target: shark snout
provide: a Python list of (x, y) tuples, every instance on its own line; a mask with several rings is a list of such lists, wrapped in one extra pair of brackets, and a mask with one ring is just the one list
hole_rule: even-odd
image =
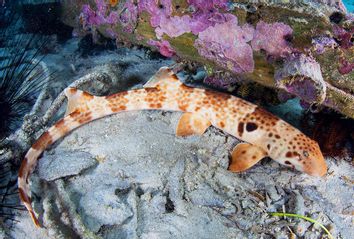
[(327, 165), (323, 156), (321, 154), (321, 157), (318, 157), (311, 160), (306, 164), (304, 164), (304, 172), (312, 176), (317, 176), (321, 177), (325, 175), (327, 172)]

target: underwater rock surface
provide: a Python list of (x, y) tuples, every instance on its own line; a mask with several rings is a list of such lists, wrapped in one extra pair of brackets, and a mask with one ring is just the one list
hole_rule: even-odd
[[(143, 45), (157, 50), (164, 56), (203, 64), (209, 69), (208, 74), (212, 77), (220, 71), (231, 73), (235, 78), (242, 78), (244, 82), (255, 81), (265, 86), (283, 90), (300, 98), (309, 105), (322, 105), (333, 109), (349, 117), (354, 118), (354, 53), (353, 40), (354, 26), (353, 15), (349, 14), (341, 1), (308, 1), (304, 0), (278, 1), (274, 0), (262, 1), (234, 1), (222, 0), (218, 1), (170, 0), (157, 1), (151, 0), (135, 1), (131, 0), (119, 1), (89, 0), (79, 1), (64, 1), (62, 21), (75, 28), (74, 33), (80, 35), (91, 33), (97, 38), (101, 34), (129, 45)], [(308, 79), (305, 84), (309, 91), (293, 90), (294, 87), (279, 87), (275, 72), (288, 66), (299, 53), (318, 66), (312, 73), (307, 71), (312, 69), (303, 64), (300, 73), (307, 72), (307, 76), (316, 75), (315, 79)], [(302, 76), (294, 72), (289, 76), (295, 80), (294, 85), (303, 85)], [(321, 84), (318, 84), (318, 78), (323, 79)]]

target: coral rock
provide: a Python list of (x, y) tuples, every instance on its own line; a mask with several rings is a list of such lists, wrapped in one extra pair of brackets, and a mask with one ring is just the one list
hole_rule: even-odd
[(254, 37), (251, 43), (253, 49), (257, 51), (260, 50), (265, 50), (269, 55), (277, 57), (283, 57), (292, 52), (292, 49), (287, 39), (291, 37), (293, 30), (287, 25), (282, 23), (278, 23), (268, 24), (262, 21), (257, 24)]
[(253, 53), (251, 46), (247, 43), (253, 38), (253, 30), (251, 26), (247, 24), (241, 27), (237, 25), (237, 17), (230, 15), (230, 19), (226, 23), (217, 24), (213, 27), (211, 26), (202, 32), (199, 33), (199, 37), (195, 42), (195, 47), (197, 48), (200, 55), (212, 60), (235, 73), (252, 72), (254, 68)]
[[(306, 0), (286, 1), (270, 0), (266, 1), (188, 0), (179, 1), (175, 0), (124, 0), (113, 6), (106, 0), (72, 0), (63, 2), (63, 22), (76, 28), (81, 28), (77, 32), (90, 31), (95, 38), (97, 32), (129, 45), (142, 45), (158, 49), (163, 56), (170, 57), (175, 55), (183, 60), (200, 63), (216, 72), (223, 71), (244, 79), (254, 81), (268, 87), (281, 88), (291, 94), (295, 94), (309, 104), (316, 102), (332, 108), (349, 117), (354, 118), (354, 108), (353, 60), (354, 55), (352, 38), (354, 31), (354, 19), (352, 14), (348, 14), (341, 0), (335, 1), (322, 0), (310, 1)], [(300, 71), (293, 83), (281, 84), (273, 73), (282, 66), (286, 68), (297, 65)], [(300, 53), (314, 57), (316, 64), (302, 62), (295, 57), (293, 64), (291, 56)], [(278, 70), (278, 74), (290, 77), (286, 69)], [(296, 87), (308, 87), (305, 91)]]
[(326, 94), (326, 84), (322, 77), (320, 65), (312, 58), (306, 56), (302, 54), (297, 54), (290, 57), (285, 63), (283, 67), (275, 73), (275, 79), (279, 87), (284, 89), (288, 92), (298, 96), (302, 99), (308, 102), (315, 103), (321, 103), (325, 100)]

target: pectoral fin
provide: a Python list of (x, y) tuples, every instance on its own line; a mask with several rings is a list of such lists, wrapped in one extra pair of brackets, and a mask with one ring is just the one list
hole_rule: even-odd
[(244, 171), (256, 164), (259, 161), (266, 156), (267, 156), (267, 154), (264, 150), (257, 146), (249, 144), (250, 143), (238, 143), (234, 148), (231, 155), (231, 162), (229, 166), (229, 170), (233, 172), (239, 172)]
[(197, 114), (189, 113), (184, 113), (179, 120), (176, 131), (176, 135), (179, 136), (201, 135), (202, 135), (211, 124), (212, 123), (208, 120)]

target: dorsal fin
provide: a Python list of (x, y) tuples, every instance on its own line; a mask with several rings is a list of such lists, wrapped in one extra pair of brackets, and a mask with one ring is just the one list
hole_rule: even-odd
[(86, 92), (77, 89), (75, 88), (69, 87), (65, 89), (64, 92), (68, 100), (67, 108), (66, 111), (65, 116), (71, 113), (80, 107), (83, 107), (86, 103), (88, 101), (94, 98), (94, 96)]
[(178, 79), (178, 78), (174, 72), (168, 67), (161, 67), (144, 85), (143, 87), (146, 88), (156, 88), (159, 86), (160, 86), (165, 83), (175, 82), (179, 82)]

